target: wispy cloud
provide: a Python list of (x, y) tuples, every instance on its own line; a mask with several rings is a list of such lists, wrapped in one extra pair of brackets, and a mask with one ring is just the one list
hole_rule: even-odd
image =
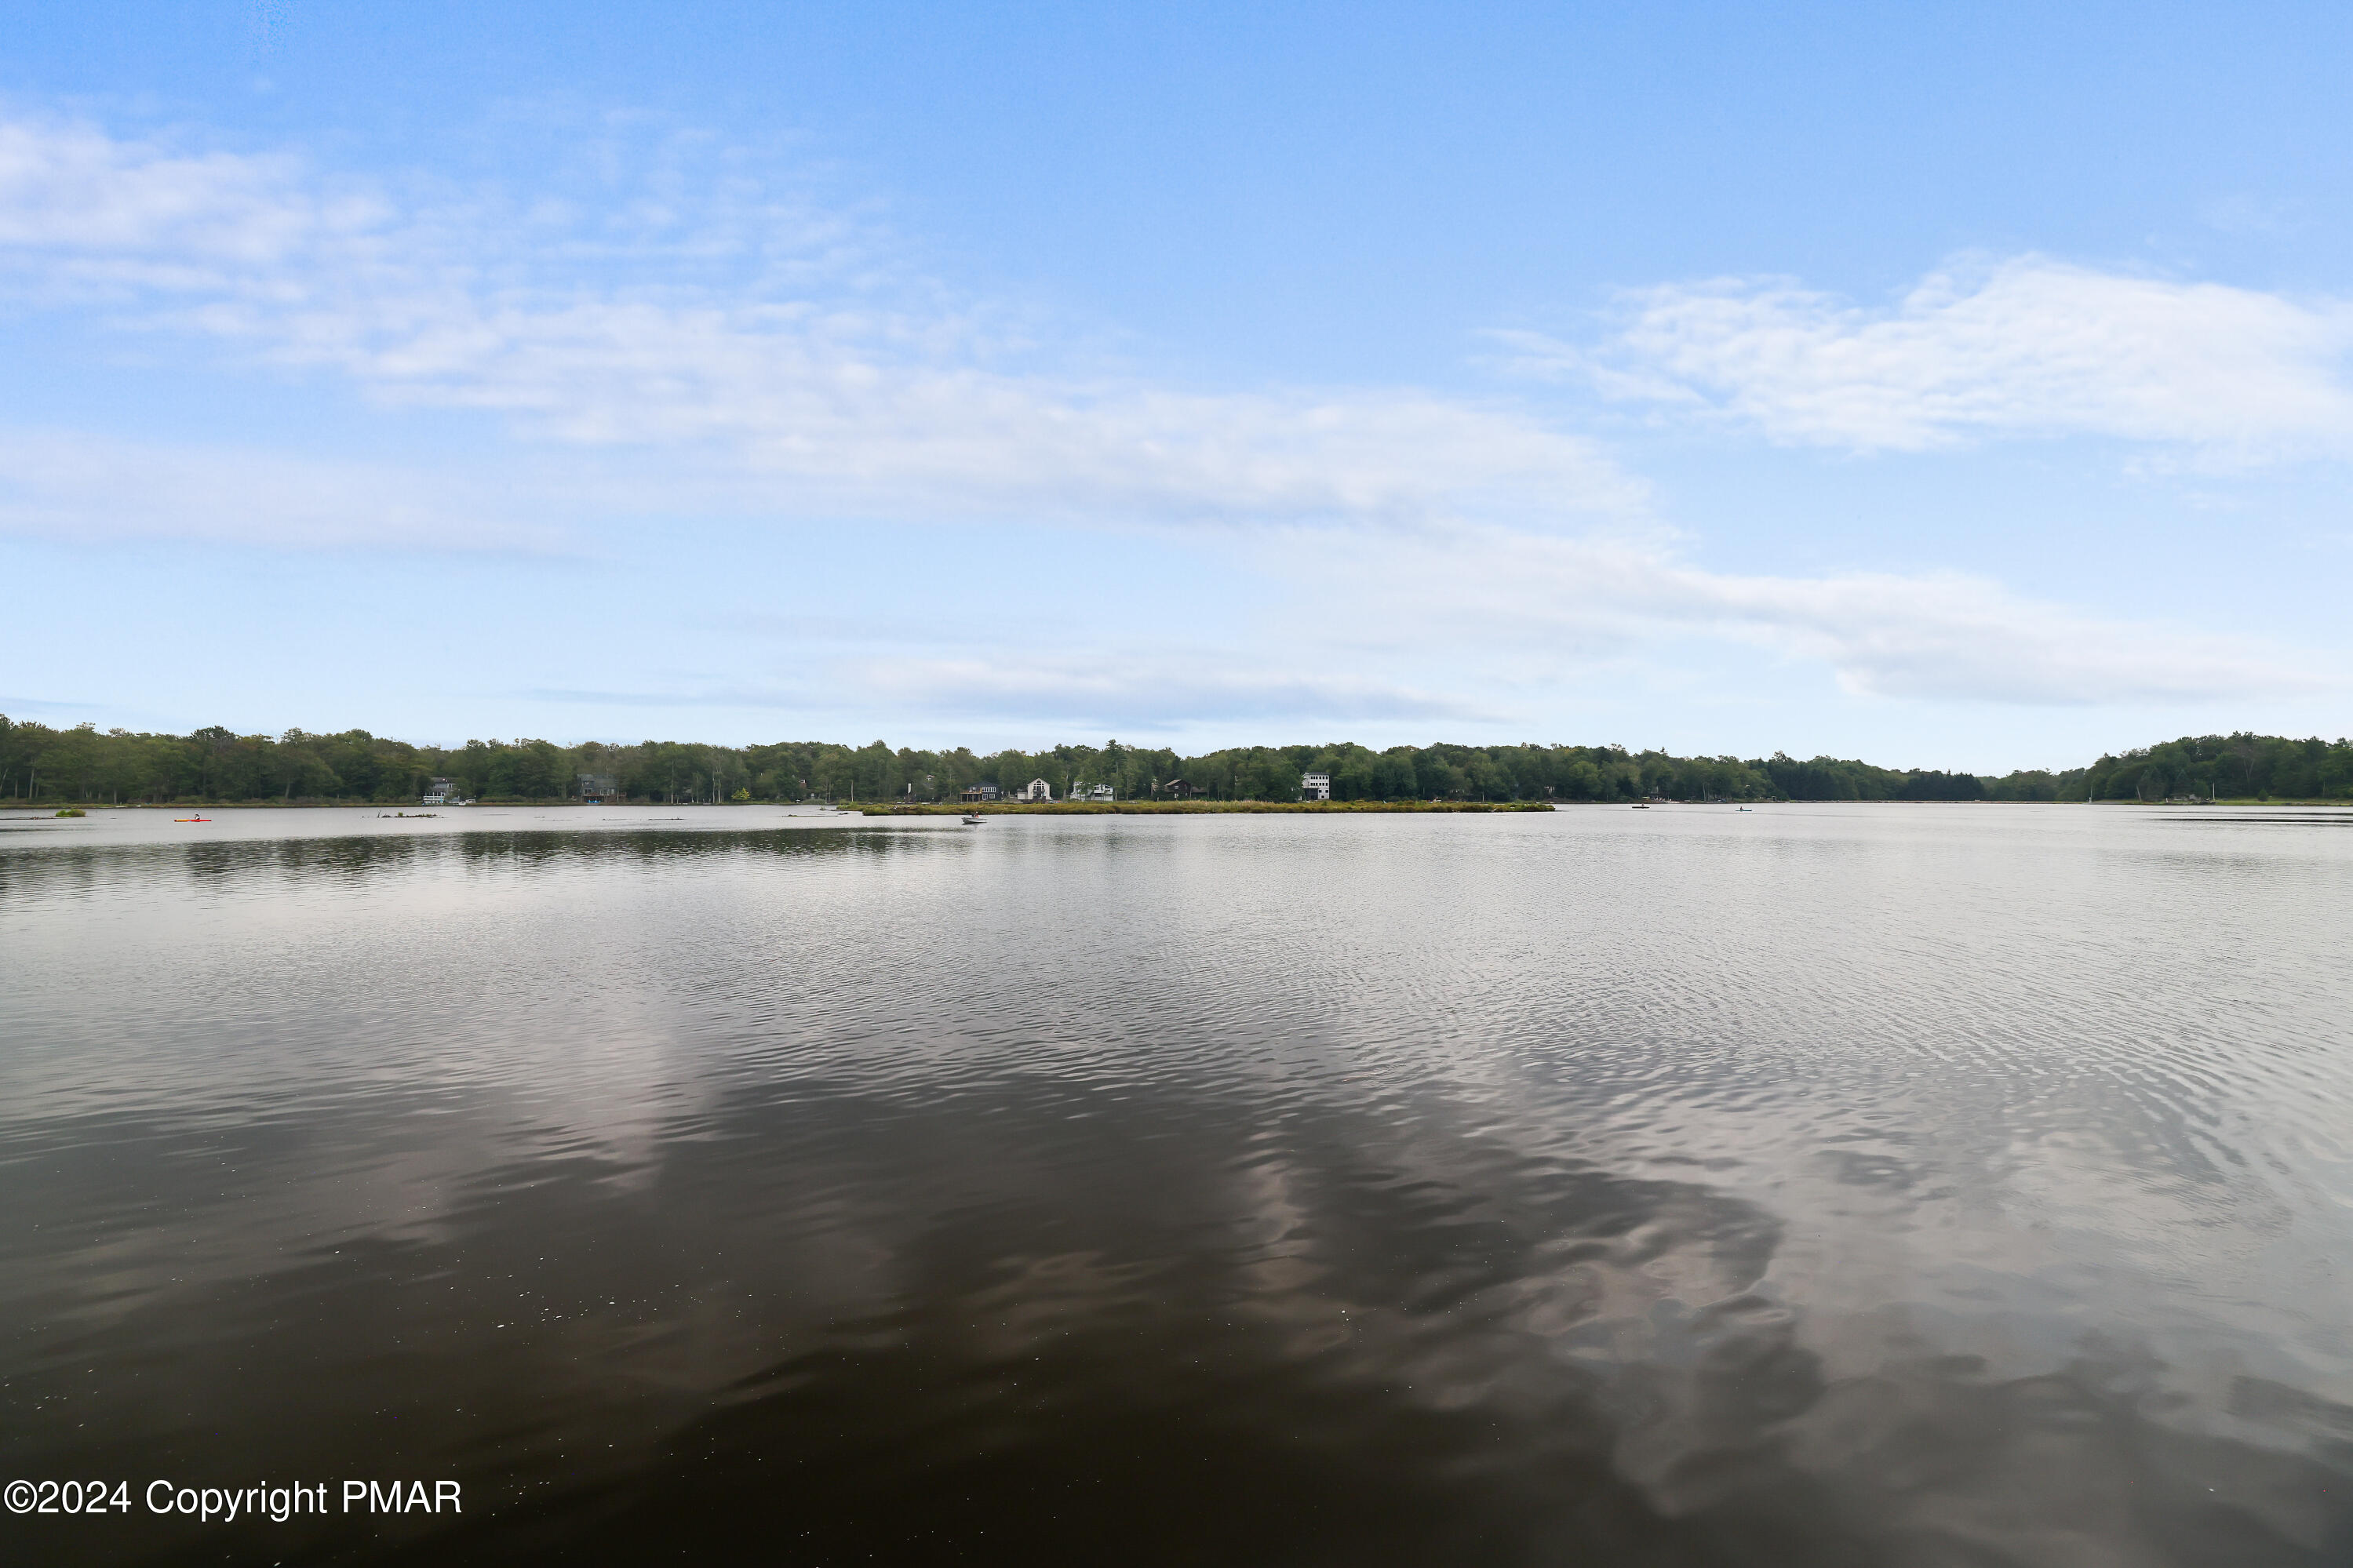
[(313, 548), (395, 545), (443, 551), (542, 553), (562, 548), (561, 531), (553, 526), (517, 521), (501, 499), (395, 468), (307, 459), (272, 452), (135, 442), (69, 431), (0, 430), (0, 533), (72, 540), (175, 539)]
[(1733, 279), (1630, 292), (1613, 333), (1592, 350), (1529, 333), (1504, 335), (1523, 372), (1589, 376), (1607, 395), (1751, 425), (1777, 441), (1861, 450), (1919, 451), (1989, 437), (2093, 436), (2177, 447), (2223, 464), (2353, 452), (2352, 303), (2094, 269), (2030, 255), (1999, 262), (1966, 261), (1929, 276), (1892, 306), (1870, 309), (1783, 280)]
[(1158, 729), (1173, 729), (1205, 721), (1278, 719), (1303, 724), (1429, 720), (1481, 724), (1502, 717), (1481, 704), (1367, 675), (1241, 668), (1196, 657), (1166, 660), (1049, 658), (991, 661), (965, 658), (905, 658), (883, 661), (866, 672), (865, 682), (877, 697), (937, 712), (1044, 719), (1096, 726), (1141, 721)]
[(2347, 689), (2353, 680), (2254, 639), (2224, 637), (2154, 622), (2103, 617), (2023, 597), (1985, 578), (1958, 574), (1907, 574), (1857, 573), (1806, 577), (1710, 573), (1662, 550), (1633, 543), (1539, 536), (1493, 528), (1466, 527), (1405, 542), (1377, 555), (1353, 554), (1312, 533), (1292, 537), (1273, 557), (1276, 566), (1312, 584), (1342, 624), (1379, 626), (1398, 645), (1475, 646), (1505, 653), (1524, 670), (1551, 649), (1565, 666), (1588, 662), (1596, 647), (1664, 636), (1705, 635), (1828, 665), (1845, 689), (1864, 696), (2030, 704), (2245, 700)]
[[(534, 694), (607, 705), (921, 713), (1129, 730), (1222, 721), (1501, 723), (1487, 693), (1588, 660), (1596, 645), (1710, 637), (1826, 665), (1851, 691), (1883, 697), (2036, 703), (2232, 700), (2327, 687), (2308, 664), (2246, 641), (2085, 614), (1961, 574), (1717, 574), (1640, 536), (1646, 492), (1590, 441), (1516, 406), (1400, 388), (1199, 390), (1103, 371), (1041, 346), (1036, 321), (966, 299), (911, 268), (868, 214), (816, 200), (755, 162), (689, 138), (633, 159), (596, 192), (492, 193), (337, 176), (291, 156), (258, 155), (23, 119), (0, 123), (0, 298), (207, 344), (228, 358), (339, 379), (383, 400), (485, 411), (560, 461), (514, 477), (520, 503), (456, 477), (75, 435), (0, 432), (0, 529), (79, 538), (172, 535), (287, 545), (408, 542), (533, 550), (558, 537), (531, 518), (608, 516), (700, 503), (755, 522), (849, 515), (1242, 524), (1221, 547), (1298, 586), (1306, 625), (1348, 629), (1353, 652), (1318, 673), (1097, 636), (1083, 651), (987, 658), (840, 620), (778, 628), (802, 644), (870, 644), (803, 650), (823, 679), (681, 679), (639, 690)], [(1609, 394), (1752, 426), (1778, 440), (1861, 450), (1917, 450), (1991, 436), (2099, 435), (2185, 449), (2217, 462), (2353, 449), (2353, 306), (2022, 259), (1940, 272), (1889, 308), (1871, 310), (1784, 283), (1737, 281), (1640, 292), (1598, 349), (1518, 337), (1523, 369), (1594, 375)]]
[(884, 711), (927, 721), (994, 723), (1050, 732), (1055, 729), (1168, 734), (1205, 723), (1264, 721), (1292, 727), (1418, 721), (1484, 725), (1504, 717), (1487, 706), (1366, 675), (1296, 673), (1250, 668), (1198, 653), (1176, 660), (1140, 653), (1107, 650), (1083, 657), (1019, 655), (993, 659), (966, 657), (893, 657), (825, 666), (804, 676), (729, 683), (683, 679), (626, 689), (548, 687), (525, 693), (533, 699), (645, 712), (692, 709), (768, 710), (853, 718)]
[(52, 259), (38, 275), (81, 287), (222, 288), (335, 236), (348, 237), (379, 226), (386, 216), (380, 205), (364, 198), (337, 198), (304, 186), (300, 165), (292, 159), (175, 149), (151, 142), (125, 142), (87, 124), (0, 121), (0, 244), (17, 253), (19, 264), (33, 255)]
[(1235, 637), (1248, 647), (1293, 650), (1280, 662), (1217, 645), (1134, 641), (1098, 631), (1076, 637), (1073, 648), (938, 635), (935, 629), (835, 616), (762, 624), (761, 631), (786, 643), (761, 676), (702, 679), (683, 671), (629, 689), (543, 689), (530, 696), (623, 710), (736, 709), (840, 717), (882, 712), (1040, 733), (1081, 730), (1169, 734), (1221, 723), (1256, 723), (1306, 734), (1327, 725), (1448, 727), (1465, 731), (1516, 725), (1555, 705), (1546, 689), (1584, 689), (1605, 678), (1620, 696), (1653, 687), (1662, 647), (1713, 647), (1727, 664), (1826, 668), (1843, 689), (1863, 698), (2038, 706), (2258, 702), (2353, 689), (2327, 664), (2253, 639), (2082, 611), (2020, 595), (1982, 576), (1857, 572), (1803, 577), (1709, 572), (1654, 542), (1555, 536), (1478, 523), (1398, 532), (1366, 550), (1361, 530), (1314, 527), (1261, 531), (1244, 555), (1252, 576), (1291, 587), (1241, 620)]
[(1401, 389), (1193, 391), (1039, 363), (988, 311), (959, 306), (944, 289), (875, 264), (876, 241), (793, 203), (762, 204), (739, 179), (705, 181), (699, 208), (657, 183), (611, 203), (620, 220), (555, 200), (518, 205), (445, 192), (417, 197), (318, 175), (299, 162), (117, 140), (91, 128), (16, 122), (0, 136), (0, 252), (20, 292), (101, 303), (130, 325), (195, 332), (283, 365), (332, 370), (388, 400), (493, 411), (533, 437), (591, 447), (664, 451), (728, 470), (769, 510), (909, 515), (983, 512), (1155, 521), (1329, 518), (1399, 521), (1497, 511), (1570, 520), (1639, 507), (1643, 490), (1588, 441), (1518, 410)]

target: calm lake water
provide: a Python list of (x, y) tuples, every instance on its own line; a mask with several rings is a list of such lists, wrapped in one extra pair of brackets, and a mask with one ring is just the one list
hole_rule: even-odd
[(1970, 1565), (2346, 1564), (2353, 1552), (2353, 821), (2306, 812), (1808, 805), (1466, 816), (854, 819), (745, 808), (472, 810), (403, 822), (360, 811), (141, 813), (0, 822), (0, 1476), (228, 1487), (364, 1478), (460, 1481), (464, 1513), (254, 1521), (0, 1516), (9, 1561), (627, 1561)]

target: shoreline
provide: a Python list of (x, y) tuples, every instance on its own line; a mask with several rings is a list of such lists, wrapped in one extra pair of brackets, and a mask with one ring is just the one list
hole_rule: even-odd
[(280, 810), (374, 810), (413, 816), (476, 809), (596, 808), (619, 810), (816, 806), (868, 816), (982, 814), (1014, 815), (1349, 813), (1455, 813), (1623, 807), (1636, 803), (1668, 807), (1731, 805), (1820, 806), (1865, 805), (2047, 806), (2161, 809), (2310, 808), (2353, 809), (2353, 797), (2224, 797), (2219, 800), (1961, 801), (1729, 799), (1719, 801), (1678, 800), (1367, 801), (1326, 802), (1237, 801), (997, 802), (974, 804), (823, 802), (771, 800), (712, 802), (583, 802), (573, 798), (483, 800), (432, 812), (407, 812), (403, 803), (317, 799), (224, 801), (202, 799), (130, 803), (98, 801), (0, 801), (0, 815), (46, 817), (66, 808), (93, 813), (197, 809), (211, 811)]

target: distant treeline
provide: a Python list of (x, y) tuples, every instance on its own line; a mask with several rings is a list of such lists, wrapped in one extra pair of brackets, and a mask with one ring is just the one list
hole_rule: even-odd
[(2240, 735), (2182, 739), (2065, 772), (2024, 771), (1996, 778), (1832, 759), (1676, 757), (1663, 752), (1562, 745), (1392, 747), (1379, 752), (1351, 744), (1232, 748), (1198, 755), (1111, 743), (986, 753), (798, 742), (736, 747), (653, 741), (565, 746), (541, 740), (471, 741), (456, 749), (415, 745), (362, 731), (244, 736), (216, 726), (183, 736), (50, 726), (0, 718), (0, 798), (26, 804), (199, 801), (416, 801), (437, 777), (448, 779), (464, 798), (545, 802), (581, 797), (583, 776), (610, 781), (626, 798), (649, 802), (748, 800), (943, 801), (984, 783), (1009, 792), (1042, 777), (1058, 799), (1102, 784), (1124, 799), (1166, 798), (1178, 780), (1184, 794), (1214, 800), (1296, 800), (1303, 772), (1328, 773), (1335, 800), (1790, 800), (2047, 801), (2179, 797), (2353, 798), (2353, 743)]
[(2156, 801), (2177, 797), (2331, 800), (2353, 798), (2353, 742), (2260, 736), (2244, 732), (2225, 736), (2187, 737), (2116, 755), (2104, 755), (2086, 772), (2094, 798)]

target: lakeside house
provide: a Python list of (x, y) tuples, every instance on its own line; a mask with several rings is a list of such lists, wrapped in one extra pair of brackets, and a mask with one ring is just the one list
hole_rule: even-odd
[(428, 780), (427, 788), (422, 798), (423, 805), (447, 805), (458, 793), (454, 782), (447, 778), (437, 777)]
[(1043, 778), (1036, 778), (1016, 797), (1033, 802), (1051, 802), (1054, 798), (1050, 785)]
[(1302, 800), (1329, 801), (1331, 797), (1331, 781), (1328, 773), (1317, 772), (1307, 772), (1303, 774)]
[(1182, 777), (1176, 777), (1156, 785), (1156, 792), (1171, 799), (1179, 800), (1189, 798), (1198, 794), (1198, 788)]
[(584, 804), (592, 805), (619, 804), (624, 798), (617, 778), (613, 775), (585, 773), (578, 774), (578, 793)]
[(995, 803), (1000, 796), (999, 786), (994, 784), (981, 783), (965, 788), (962, 793), (962, 800), (968, 804)]

